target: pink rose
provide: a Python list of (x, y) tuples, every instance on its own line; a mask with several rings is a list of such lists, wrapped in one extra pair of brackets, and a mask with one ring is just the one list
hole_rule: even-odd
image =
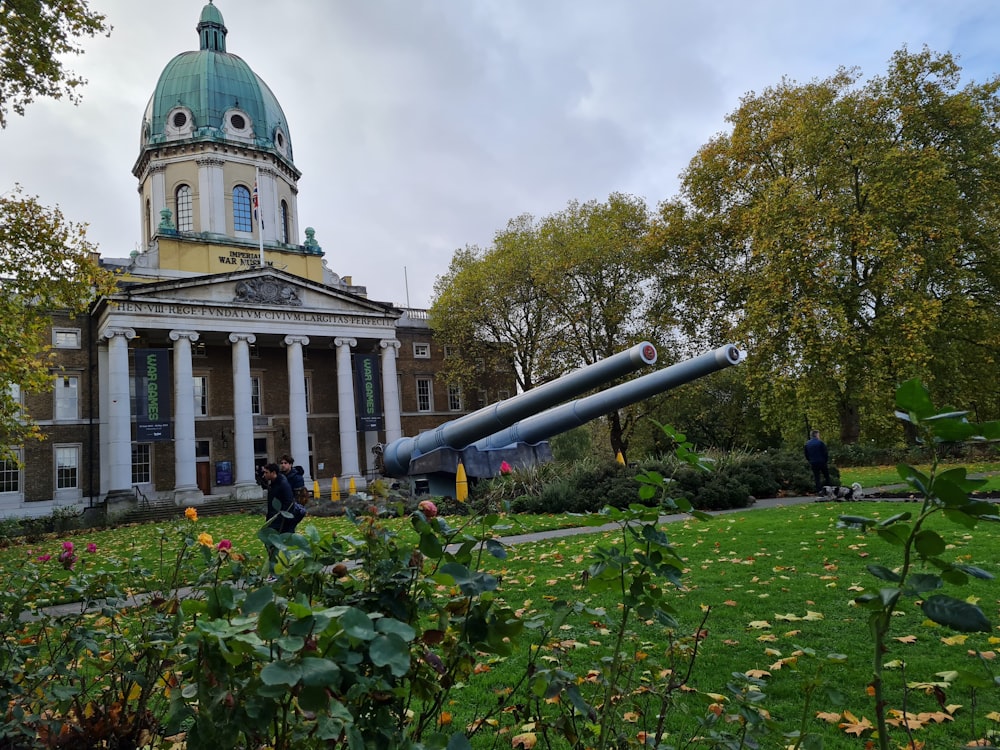
[(62, 544), (63, 549), (67, 552), (72, 552), (74, 548), (74, 544), (70, 541), (67, 541)]
[(225, 550), (229, 550), (232, 548), (232, 544), (230, 540), (226, 539), (223, 539), (218, 542), (217, 549), (220, 551)]
[(86, 549), (88, 553), (95, 553), (97, 550), (97, 545), (92, 542), (87, 544)]
[(50, 554), (43, 554), (37, 557), (37, 561), (42, 562), (46, 562), (52, 559)]
[(435, 518), (438, 514), (438, 508), (431, 500), (423, 500), (418, 505), (418, 509), (428, 518)]
[(505, 459), (501, 464), (499, 469), (501, 474), (508, 474), (513, 471), (512, 467)]

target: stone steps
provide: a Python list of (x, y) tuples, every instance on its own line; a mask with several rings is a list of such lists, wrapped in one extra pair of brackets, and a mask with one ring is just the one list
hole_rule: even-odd
[[(120, 517), (119, 522), (123, 524), (136, 523), (152, 523), (179, 519), (183, 517), (188, 506), (181, 506), (163, 503), (145, 505), (129, 510)], [(235, 514), (240, 513), (263, 514), (264, 508), (264, 501), (240, 500), (230, 497), (214, 500), (207, 500), (203, 503), (193, 506), (201, 517)]]

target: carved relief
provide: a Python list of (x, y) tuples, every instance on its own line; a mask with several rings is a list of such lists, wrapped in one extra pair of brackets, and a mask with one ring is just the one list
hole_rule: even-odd
[(302, 306), (302, 302), (298, 297), (294, 288), (287, 284), (268, 278), (242, 280), (236, 284), (234, 302), (247, 303), (258, 303), (293, 306)]

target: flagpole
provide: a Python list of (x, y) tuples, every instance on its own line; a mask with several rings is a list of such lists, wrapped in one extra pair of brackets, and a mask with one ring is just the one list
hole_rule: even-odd
[(261, 269), (265, 266), (263, 243), (263, 223), (262, 212), (260, 207), (259, 192), (259, 168), (255, 166), (254, 201), (254, 209), (258, 226), (259, 248), (259, 257)]

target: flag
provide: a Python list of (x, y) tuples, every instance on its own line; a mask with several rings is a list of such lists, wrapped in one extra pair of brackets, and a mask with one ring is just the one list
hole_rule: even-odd
[(260, 224), (260, 220), (258, 214), (259, 201), (258, 194), (258, 185), (255, 179), (255, 181), (252, 196), (252, 202), (254, 222)]

